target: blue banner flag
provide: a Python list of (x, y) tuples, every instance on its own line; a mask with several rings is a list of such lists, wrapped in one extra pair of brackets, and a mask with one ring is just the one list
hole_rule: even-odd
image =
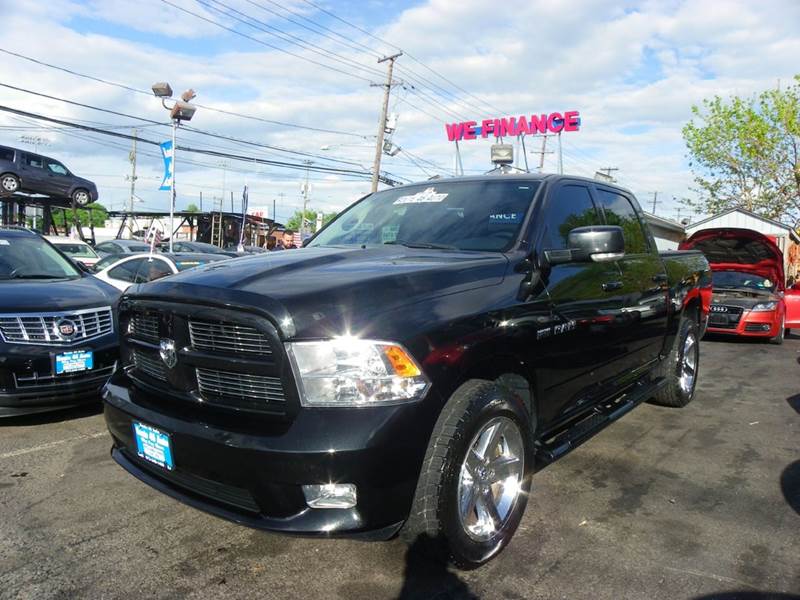
[(174, 153), (172, 141), (166, 141), (160, 144), (162, 155), (164, 162), (164, 173), (163, 180), (159, 189), (165, 191), (171, 190), (173, 183), (173, 161)]

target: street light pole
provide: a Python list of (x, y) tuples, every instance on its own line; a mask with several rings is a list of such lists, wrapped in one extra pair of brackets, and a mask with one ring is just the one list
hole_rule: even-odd
[(172, 193), (170, 209), (170, 224), (169, 247), (169, 252), (173, 253), (174, 221), (174, 210), (176, 202), (176, 160), (177, 156), (176, 137), (176, 133), (178, 125), (178, 119), (172, 119), (172, 180), (171, 193)]

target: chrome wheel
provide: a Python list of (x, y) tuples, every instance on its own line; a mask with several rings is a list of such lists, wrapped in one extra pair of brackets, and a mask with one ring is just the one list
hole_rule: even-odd
[(696, 338), (693, 332), (689, 332), (684, 340), (679, 377), (679, 384), (682, 391), (686, 394), (691, 394), (694, 388), (698, 359), (697, 343)]
[(77, 190), (73, 196), (75, 201), (77, 205), (82, 206), (88, 204), (90, 199), (89, 195), (86, 191), (82, 190)]
[(475, 436), (470, 444), (460, 470), (458, 490), (459, 514), (461, 524), (468, 537), (483, 542), (492, 538), (503, 528), (512, 512), (522, 488), (524, 473), (524, 445), (521, 431), (515, 422), (507, 417), (497, 417), (490, 420)]
[(11, 193), (17, 191), (19, 187), (19, 183), (16, 177), (9, 175), (5, 175), (0, 183), (2, 186), (3, 191)]

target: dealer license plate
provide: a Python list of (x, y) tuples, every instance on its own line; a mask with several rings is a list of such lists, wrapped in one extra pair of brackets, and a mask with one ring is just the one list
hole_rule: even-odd
[(73, 351), (57, 355), (55, 358), (55, 365), (56, 375), (76, 373), (86, 371), (93, 369), (93, 352), (89, 351)]
[(137, 449), (137, 453), (139, 457), (170, 471), (174, 469), (174, 465), (171, 448), (170, 436), (154, 427), (137, 422), (133, 422), (133, 426)]

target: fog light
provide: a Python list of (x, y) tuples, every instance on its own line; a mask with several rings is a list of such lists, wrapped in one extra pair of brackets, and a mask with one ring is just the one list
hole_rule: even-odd
[(309, 507), (314, 508), (352, 508), (356, 506), (357, 496), (355, 484), (314, 484), (302, 486), (306, 501)]

